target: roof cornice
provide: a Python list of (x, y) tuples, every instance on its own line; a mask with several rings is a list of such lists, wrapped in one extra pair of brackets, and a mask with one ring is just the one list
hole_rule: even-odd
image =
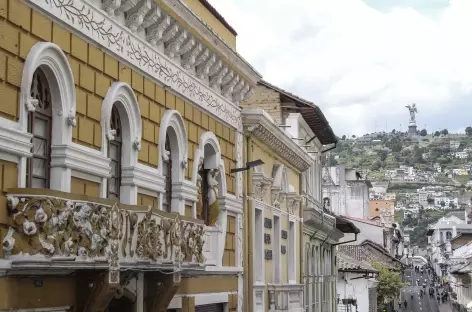
[(248, 133), (269, 147), (290, 164), (300, 171), (305, 171), (312, 165), (313, 159), (306, 151), (297, 144), (282, 130), (278, 127), (270, 116), (263, 109), (242, 109), (242, 120), (244, 128)]
[(191, 27), (197, 30), (199, 33), (207, 42), (212, 43), (214, 48), (221, 54), (227, 58), (228, 63), (236, 66), (246, 78), (250, 80), (254, 86), (263, 76), (257, 72), (255, 68), (250, 65), (239, 53), (230, 46), (206, 23), (181, 0), (162, 0), (160, 1), (170, 8)]

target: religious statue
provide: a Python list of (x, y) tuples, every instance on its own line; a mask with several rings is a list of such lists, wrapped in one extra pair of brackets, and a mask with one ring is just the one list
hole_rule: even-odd
[(205, 170), (203, 167), (203, 161), (200, 162), (198, 171), (197, 182), (198, 196), (198, 200), (196, 204), (196, 209), (197, 219), (206, 220), (207, 225), (211, 226), (215, 225), (217, 220), (219, 216), (219, 202), (218, 197), (219, 189), (218, 191), (219, 184), (217, 180), (218, 175), (220, 174), (219, 169), (209, 169)]
[(405, 106), (405, 107), (409, 109), (410, 117), (410, 123), (415, 124), (416, 122), (415, 114), (418, 113), (415, 102), (413, 104)]
[(217, 178), (220, 173), (219, 169), (210, 169), (207, 174), (208, 192), (208, 225), (212, 226), (215, 225), (218, 219), (220, 210), (218, 196), (218, 190), (219, 184), (216, 178)]

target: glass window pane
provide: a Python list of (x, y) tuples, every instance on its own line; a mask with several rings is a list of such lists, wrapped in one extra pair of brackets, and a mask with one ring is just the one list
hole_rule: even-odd
[(108, 184), (108, 188), (109, 192), (116, 193), (116, 179), (112, 177), (111, 179), (110, 177)]
[(46, 180), (42, 179), (34, 178), (32, 180), (32, 188), (46, 188)]
[(46, 176), (46, 162), (44, 159), (34, 158), (33, 159), (33, 176), (37, 176), (44, 177)]
[(36, 155), (41, 156), (45, 156), (46, 154), (47, 140), (36, 138), (34, 138), (33, 141), (33, 154)]
[(47, 121), (43, 120), (44, 119), (35, 118), (34, 121), (33, 130), (33, 134), (39, 136), (46, 138), (48, 133), (47, 129), (48, 131)]
[(110, 145), (109, 157), (112, 159), (116, 160), (118, 156), (117, 146), (114, 144), (110, 144), (109, 147)]
[(117, 163), (115, 161), (111, 161), (110, 166), (111, 164), (111, 172), (112, 176), (115, 176), (116, 174), (116, 169)]
[(113, 167), (114, 168), (112, 172), (112, 174), (116, 177), (120, 177), (120, 164), (117, 162), (111, 162), (114, 164)]

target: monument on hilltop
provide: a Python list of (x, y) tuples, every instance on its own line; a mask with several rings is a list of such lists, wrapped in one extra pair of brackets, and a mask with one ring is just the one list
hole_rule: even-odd
[(413, 104), (405, 106), (405, 107), (409, 109), (410, 117), (408, 128), (408, 134), (412, 136), (417, 134), (417, 130), (416, 119), (415, 114), (418, 113), (415, 102)]

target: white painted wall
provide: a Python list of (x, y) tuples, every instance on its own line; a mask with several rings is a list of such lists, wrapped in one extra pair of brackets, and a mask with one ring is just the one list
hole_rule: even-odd
[(358, 303), (357, 311), (369, 311), (369, 300), (368, 291), (369, 287), (375, 287), (376, 283), (364, 278), (352, 279), (358, 277), (362, 276), (363, 274), (340, 272), (339, 271), (337, 279), (337, 293), (339, 294), (339, 298), (342, 299), (350, 298), (357, 299), (357, 305)]
[[(382, 227), (375, 225), (369, 224), (362, 222), (349, 219), (355, 226), (359, 228), (360, 232), (357, 237), (357, 241), (349, 244), (360, 244), (365, 240), (369, 240), (381, 245), (382, 246), (384, 245), (383, 240), (383, 231)], [(354, 239), (354, 234), (345, 234), (344, 239), (345, 241)]]

